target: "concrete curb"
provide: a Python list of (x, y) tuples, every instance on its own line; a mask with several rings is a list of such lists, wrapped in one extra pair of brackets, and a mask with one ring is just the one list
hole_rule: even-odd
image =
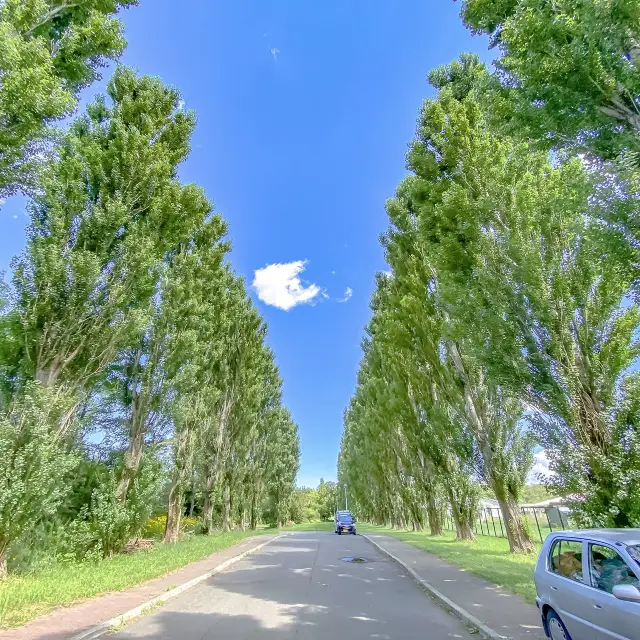
[(410, 574), (414, 581), (426, 591), (443, 606), (452, 612), (467, 624), (477, 629), (481, 635), (489, 640), (507, 640), (507, 637), (500, 634), (486, 625), (470, 613), (447, 597), (425, 580), (414, 570), (405, 563), (383, 547), (378, 543), (365, 534), (361, 534), (364, 538), (381, 552), (386, 555), (400, 565)]
[(251, 554), (261, 549), (283, 535), (280, 534), (225, 561), (211, 570), (134, 608), (124, 613), (103, 622), (81, 633), (71, 637), (67, 640), (92, 640), (101, 636), (112, 629), (139, 616), (149, 609), (173, 598), (185, 591), (214, 576)]

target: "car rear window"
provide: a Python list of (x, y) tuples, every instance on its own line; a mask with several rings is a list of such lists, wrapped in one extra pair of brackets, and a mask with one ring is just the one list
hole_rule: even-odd
[(554, 542), (550, 553), (549, 570), (553, 573), (578, 582), (584, 582), (582, 567), (582, 544), (580, 541), (568, 540), (560, 538)]

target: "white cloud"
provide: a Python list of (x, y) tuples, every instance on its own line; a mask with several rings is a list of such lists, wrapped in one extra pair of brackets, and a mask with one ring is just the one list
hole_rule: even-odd
[(352, 289), (348, 286), (345, 291), (344, 296), (342, 299), (338, 299), (337, 302), (341, 303), (345, 303), (346, 302), (352, 297), (353, 293)]
[(313, 300), (321, 291), (320, 287), (314, 283), (304, 287), (298, 275), (304, 271), (307, 260), (301, 260), (282, 264), (278, 263), (269, 265), (255, 271), (253, 285), (260, 300), (267, 304), (286, 311), (299, 304), (307, 303)]
[(544, 448), (534, 455), (534, 464), (527, 479), (527, 484), (540, 484), (540, 476), (547, 478), (555, 474), (549, 468), (549, 461)]

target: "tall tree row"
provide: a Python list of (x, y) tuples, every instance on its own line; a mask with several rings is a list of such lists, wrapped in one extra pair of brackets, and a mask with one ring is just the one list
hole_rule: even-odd
[(640, 74), (638, 63), (638, 5), (634, 2), (501, 2), (466, 0), (461, 14), (471, 28), (489, 33), (502, 52), (493, 74), (469, 53), (428, 75), (437, 96), (424, 102), (407, 159), (409, 174), (387, 205), (389, 227), (381, 240), (390, 272), (378, 275), (356, 391), (347, 410), (338, 472), (365, 517), (395, 525), (419, 527), (425, 514), (434, 534), (441, 532), (437, 513), (450, 512), (460, 539), (470, 539), (481, 488), (498, 499), (512, 552), (527, 552), (533, 548), (517, 508), (537, 443), (545, 448), (554, 475), (546, 481), (572, 504), (577, 525), (638, 526), (640, 518), (638, 487), (638, 375), (632, 371), (639, 352), (637, 291), (638, 165)]
[(156, 78), (136, 75), (131, 69), (117, 67), (106, 89), (64, 130), (52, 132), (49, 125), (74, 109), (78, 91), (97, 77), (98, 67), (121, 52), (125, 42), (115, 12), (136, 2), (11, 2), (0, 2), (0, 70), (0, 194), (30, 193), (27, 249), (14, 260), (11, 284), (3, 284), (0, 302), (0, 576), (25, 567), (10, 566), (11, 549), (23, 545), (46, 549), (52, 557), (92, 557), (116, 553), (140, 534), (152, 512), (167, 512), (165, 543), (180, 539), (183, 514), (199, 516), (202, 532), (286, 521), (299, 459), (298, 429), (282, 403), (282, 385), (272, 352), (266, 344), (266, 326), (228, 260), (227, 226), (199, 186), (180, 182), (177, 168), (188, 157), (196, 116), (183, 108), (180, 94)]

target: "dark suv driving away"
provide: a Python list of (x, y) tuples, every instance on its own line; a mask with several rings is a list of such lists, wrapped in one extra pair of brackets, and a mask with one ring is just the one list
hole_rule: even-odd
[(335, 533), (340, 535), (343, 533), (347, 533), (355, 535), (356, 531), (355, 520), (352, 515), (349, 511), (337, 511), (335, 518)]

